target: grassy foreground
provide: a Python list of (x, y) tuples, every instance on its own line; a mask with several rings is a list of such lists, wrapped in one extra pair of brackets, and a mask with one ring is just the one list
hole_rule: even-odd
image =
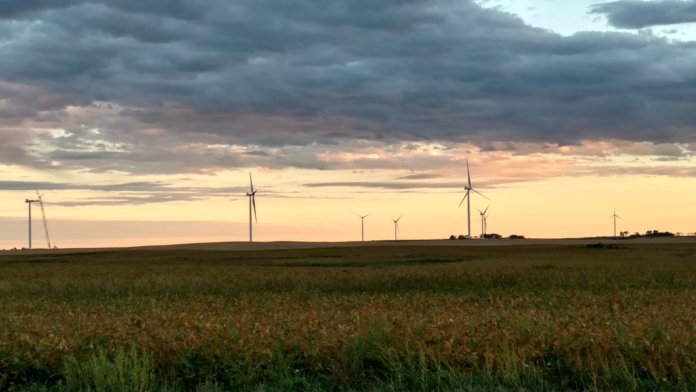
[(614, 248), (573, 246), (431, 247), (368, 247), (236, 252), (165, 250), (50, 255), (0, 254), (0, 390), (189, 391), (268, 390), (696, 390), (696, 243), (638, 245), (628, 241)]

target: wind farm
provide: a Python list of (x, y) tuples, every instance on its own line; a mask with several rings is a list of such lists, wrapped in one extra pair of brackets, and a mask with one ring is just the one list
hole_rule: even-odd
[[(543, 237), (515, 234), (502, 235), (498, 233), (490, 233), (488, 224), (489, 212), (491, 199), (473, 186), (469, 158), (462, 159), (466, 170), (463, 187), (465, 191), (464, 195), (457, 206), (461, 208), (466, 200), (466, 215), (451, 214), (455, 206), (447, 207), (443, 202), (434, 207), (439, 208), (444, 206), (450, 210), (449, 216), (433, 215), (433, 218), (454, 217), (450, 226), (446, 227), (434, 236), (424, 237), (415, 236), (410, 230), (403, 239), (429, 241), (450, 238), (470, 240), (515, 238), (525, 238), (529, 240), (550, 240), (554, 237)], [(255, 186), (251, 171), (246, 173), (248, 177), (248, 187), (243, 191), (246, 199), (246, 214), (247, 224), (244, 229), (247, 233), (249, 243), (280, 242), (286, 241), (312, 243), (322, 242), (343, 243), (350, 243), (350, 238), (322, 240), (309, 238), (297, 239), (294, 232), (287, 232), (275, 231), (272, 237), (259, 238), (256, 232), (258, 221), (256, 198), (258, 190)], [(387, 231), (384, 226), (378, 225), (371, 238), (367, 239), (365, 219), (375, 214), (371, 213), (363, 215), (353, 212), (356, 217), (360, 219), (360, 242), (386, 241), (392, 238), (396, 240), (402, 237), (399, 225), (400, 215), (396, 218), (390, 217), (392, 225)], [(43, 200), (43, 195), (36, 191), (33, 199), (25, 199), (28, 209), (29, 216), (27, 226), (29, 237), (26, 249), (34, 249), (32, 218), (32, 205), (39, 203), (47, 249), (56, 248), (52, 242), (46, 217), (46, 210)], [(621, 218), (614, 208), (612, 216), (613, 222), (613, 235), (606, 238), (636, 238), (653, 235), (647, 233), (652, 232), (658, 233), (658, 230), (648, 230), (644, 235), (639, 232), (622, 231), (620, 237), (617, 228), (617, 220)], [(224, 240), (234, 244), (240, 236), (240, 232), (216, 230), (223, 235), (214, 237), (207, 241), (203, 239), (200, 243), (219, 243)], [(478, 207), (473, 209), (478, 212), (480, 223), (480, 233), (474, 237), (471, 228), (471, 221), (472, 199), (477, 202), (473, 196), (480, 196)], [(600, 234), (602, 225), (597, 225), (597, 235), (569, 236), (555, 237), (562, 241), (572, 240), (574, 238), (588, 240), (602, 240), (606, 237)], [(277, 191), (273, 191), (269, 196), (273, 202), (268, 207), (283, 208), (278, 202), (285, 199), (278, 199)], [(192, 242), (186, 240), (186, 231), (182, 231), (182, 240), (169, 243), (173, 245)], [(323, 201), (312, 201), (313, 209), (321, 208)], [(133, 245), (143, 246), (164, 244), (141, 242)], [(498, 214), (498, 221), (505, 225), (506, 217)], [(415, 204), (399, 204), (406, 208), (417, 208)], [(688, 236), (689, 233), (676, 232), (676, 236)], [(563, 223), (573, 225), (570, 221), (563, 220)], [(70, 241), (70, 238), (63, 238), (63, 242)], [(380, 211), (385, 206), (377, 206)], [(312, 223), (302, 223), (306, 227)], [(457, 234), (464, 230), (465, 234)], [(674, 234), (667, 231), (662, 233)], [(510, 214), (509, 207), (506, 213)], [(482, 201), (488, 204), (480, 203)], [(73, 246), (68, 248), (77, 248)]]

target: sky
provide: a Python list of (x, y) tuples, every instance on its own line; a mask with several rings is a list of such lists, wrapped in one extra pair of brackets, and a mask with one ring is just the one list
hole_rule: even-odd
[[(27, 244), (27, 199), (43, 193), (52, 243), (59, 247), (123, 246), (191, 242), (242, 241), (248, 239), (248, 192), (250, 172), (257, 190), (256, 241), (344, 241), (360, 239), (360, 215), (371, 214), (365, 221), (366, 240), (394, 239), (393, 219), (401, 216), (399, 239), (445, 238), (452, 234), (467, 234), (466, 202), (460, 207), (469, 164), (473, 186), (487, 197), (472, 195), (472, 236), (481, 234), (479, 210), (489, 207), (488, 232), (543, 238), (612, 235), (615, 209), (620, 231), (666, 230), (684, 233), (696, 232), (696, 1), (394, 0), (193, 1), (5, 0), (0, 6), (0, 250)], [(39, 209), (34, 205), (34, 247), (46, 247)]]

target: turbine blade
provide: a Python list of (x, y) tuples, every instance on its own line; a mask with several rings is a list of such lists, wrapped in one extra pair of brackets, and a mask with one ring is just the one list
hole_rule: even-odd
[(487, 199), (487, 200), (491, 200), (488, 197), (484, 195), (480, 192), (472, 188), (471, 191), (473, 191), (483, 197)]
[(458, 207), (462, 207), (461, 206), (465, 200), (469, 195), (469, 192), (468, 189), (465, 195), (460, 202)]
[(397, 233), (400, 233), (400, 229), (397, 221), (396, 226)]
[(467, 173), (468, 185), (471, 189), (471, 182), (469, 166), (468, 162), (468, 158), (467, 157), (466, 163), (467, 169)]
[(483, 212), (484, 216), (488, 210), (490, 206), (491, 205), (487, 206), (485, 210)]
[(252, 202), (254, 213), (255, 221), (258, 222), (256, 210), (255, 198), (252, 194), (251, 199), (252, 197)]
[(401, 214), (397, 219), (396, 222), (398, 223), (402, 216)]
[(250, 171), (249, 173), (250, 181), (250, 185), (251, 193), (254, 193), (254, 190), (252, 176)]

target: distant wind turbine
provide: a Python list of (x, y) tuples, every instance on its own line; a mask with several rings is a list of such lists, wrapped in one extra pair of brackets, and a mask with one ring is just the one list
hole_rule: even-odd
[(394, 240), (397, 241), (397, 233), (399, 232), (399, 228), (398, 223), (401, 218), (401, 216), (398, 216), (400, 217), (396, 219), (392, 219), (392, 220), (394, 224)]
[(371, 213), (366, 215), (360, 215), (356, 213), (356, 214), (361, 220), (361, 241), (364, 242), (364, 219), (369, 216), (371, 215)]
[(481, 237), (482, 239), (486, 233), (487, 235), (487, 216), (486, 214), (488, 210), (489, 206), (483, 211), (479, 210), (478, 210), (480, 214), (481, 220)]
[(472, 187), (468, 161), (468, 158), (466, 162), (467, 166), (467, 184), (464, 188), (465, 190), (465, 194), (459, 205), (460, 208), (462, 204), (467, 199), (467, 221), (468, 233), (467, 238), (471, 240), (471, 225), (470, 202), (471, 198), (470, 193), (472, 191), (489, 200), (487, 197)]
[(251, 173), (249, 173), (250, 181), (250, 191), (245, 194), (249, 199), (249, 242), (253, 242), (252, 209), (253, 209), (254, 220), (257, 222), (256, 208), (255, 201), (255, 195), (257, 191), (254, 188)]
[(29, 204), (28, 205), (28, 249), (31, 250), (32, 248), (32, 203), (37, 203), (41, 201), (34, 199), (25, 199), (25, 203)]
[(613, 219), (614, 237), (617, 237), (617, 218), (621, 219), (621, 217), (616, 214), (616, 210), (614, 208), (614, 212), (612, 216), (611, 216)]
[(43, 221), (44, 230), (48, 249), (52, 249), (52, 247), (49, 232), (46, 215), (43, 200), (43, 195), (45, 194), (40, 194), (38, 190), (36, 190), (38, 200), (41, 210)]

